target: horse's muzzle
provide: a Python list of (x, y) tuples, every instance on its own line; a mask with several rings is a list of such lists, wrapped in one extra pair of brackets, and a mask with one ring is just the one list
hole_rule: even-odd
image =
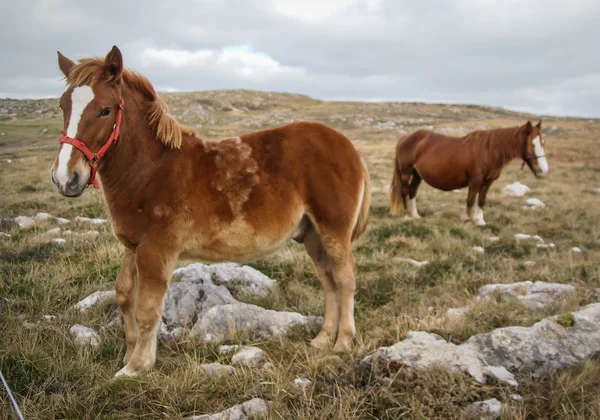
[(85, 182), (81, 182), (81, 175), (77, 172), (72, 172), (64, 184), (58, 181), (55, 175), (55, 171), (51, 171), (51, 177), (52, 183), (56, 186), (60, 194), (66, 197), (73, 198), (78, 197), (82, 195), (87, 185), (87, 181)]

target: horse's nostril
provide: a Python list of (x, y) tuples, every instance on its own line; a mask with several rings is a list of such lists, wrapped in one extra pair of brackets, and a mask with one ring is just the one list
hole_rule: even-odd
[(74, 172), (72, 177), (71, 177), (67, 183), (67, 187), (71, 188), (74, 187), (78, 186), (79, 180), (79, 176), (77, 172)]

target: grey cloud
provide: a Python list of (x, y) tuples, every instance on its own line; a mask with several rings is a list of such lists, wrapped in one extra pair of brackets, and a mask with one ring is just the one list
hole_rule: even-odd
[[(600, 117), (600, 55), (595, 53), (600, 35), (600, 2), (593, 0), (544, 0), (489, 2), (465, 0), (415, 2), (407, 0), (381, 0), (377, 9), (368, 9), (365, 2), (359, 0), (323, 20), (303, 20), (279, 14), (270, 0), (132, 1), (77, 2), (73, 0), (28, 0), (6, 4), (0, 18), (3, 34), (0, 44), (9, 65), (0, 67), (0, 94), (11, 96), (60, 95), (59, 73), (54, 52), (58, 49), (72, 58), (105, 54), (113, 44), (121, 46), (127, 64), (146, 74), (157, 87), (185, 90), (240, 88), (290, 91), (322, 98), (441, 100), (506, 106), (541, 113), (547, 112)], [(292, 74), (270, 74), (266, 77), (249, 78), (216, 64), (174, 67), (142, 61), (143, 51), (147, 48), (193, 51), (214, 50), (249, 44), (254, 52), (263, 53), (283, 66), (303, 70)]]

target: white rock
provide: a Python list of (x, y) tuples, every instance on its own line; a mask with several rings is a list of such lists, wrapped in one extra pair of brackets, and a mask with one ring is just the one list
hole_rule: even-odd
[(572, 247), (570, 251), (573, 254), (581, 254), (582, 252), (581, 248), (577, 247)]
[(237, 371), (234, 366), (219, 364), (221, 363), (211, 363), (207, 364), (202, 364), (197, 367), (207, 375), (212, 377), (216, 377), (227, 376), (235, 374)]
[(458, 346), (444, 340), (441, 336), (432, 333), (411, 331), (407, 333), (405, 340), (399, 342), (389, 347), (381, 347), (372, 355), (366, 357), (361, 363), (370, 365), (375, 359), (375, 366), (376, 370), (388, 371), (390, 366), (400, 365), (407, 368), (420, 369), (428, 369), (438, 365), (456, 372), (465, 372), (472, 376), (478, 383), (486, 383), (488, 376), (516, 387), (517, 383), (512, 374), (501, 367), (496, 370), (489, 370), (487, 365), (480, 357), (476, 350), (463, 344)]
[(100, 235), (100, 232), (96, 231), (87, 231), (84, 235), (88, 237), (88, 238), (95, 239)]
[(485, 383), (487, 377), (494, 377), (498, 380), (516, 386), (516, 381), (510, 371), (527, 369), (538, 375), (546, 374), (555, 369), (564, 368), (578, 364), (596, 354), (600, 346), (600, 303), (587, 306), (572, 314), (573, 323), (566, 327), (555, 321), (558, 317), (547, 318), (529, 327), (515, 327), (499, 328), (488, 333), (478, 334), (459, 345), (448, 343), (441, 336), (424, 332), (409, 332), (404, 340), (389, 347), (382, 347), (373, 354), (363, 359), (362, 363), (371, 365), (378, 373), (394, 373), (390, 367), (399, 366), (417, 369), (426, 369), (438, 365), (454, 371), (467, 373), (480, 383)]
[(536, 265), (536, 263), (537, 262), (533, 261), (528, 260), (523, 263), (524, 266), (528, 267), (532, 267)]
[(530, 198), (526, 200), (525, 200), (523, 208), (530, 209), (537, 209), (545, 207), (545, 204), (540, 200), (536, 198)]
[(57, 235), (60, 234), (61, 230), (61, 229), (57, 227), (58, 228), (54, 228), (47, 231), (47, 234), (53, 235)]
[(535, 246), (539, 249), (550, 249), (555, 247), (555, 245), (554, 243), (542, 244), (544, 243), (539, 243)]
[(60, 225), (68, 224), (70, 221), (71, 220), (64, 218), (60, 218), (60, 217), (55, 219), (56, 223), (58, 223)]
[(65, 230), (63, 233), (63, 235), (71, 235), (72, 233), (72, 231), (70, 230)]
[[(234, 298), (228, 288), (247, 291), (258, 294), (265, 293), (275, 282), (262, 274), (255, 276), (256, 270), (229, 264), (221, 270), (220, 264), (213, 266), (205, 266), (201, 264), (192, 264), (193, 268), (185, 267), (174, 271), (174, 281), (170, 283), (165, 298), (161, 324), (159, 328), (159, 339), (175, 343), (188, 331), (191, 338), (200, 341), (219, 342), (238, 331), (246, 332), (263, 339), (284, 334), (292, 327), (297, 326), (309, 328), (322, 322), (322, 317), (308, 317), (295, 312), (280, 312), (241, 302)], [(115, 300), (115, 290), (105, 292), (96, 292), (77, 304), (79, 309), (83, 311), (92, 307), (104, 299)], [(222, 282), (223, 286), (214, 284), (213, 280)]]
[(116, 293), (115, 289), (110, 291), (101, 291), (95, 292), (75, 304), (74, 307), (82, 312), (84, 312), (92, 308), (100, 303), (116, 301)]
[(25, 216), (19, 216), (14, 218), (14, 221), (18, 224), (19, 228), (23, 229), (28, 228), (34, 225), (36, 221), (32, 218)]
[(429, 264), (429, 261), (422, 261), (420, 262), (413, 259), (400, 257), (395, 257), (392, 261), (396, 263), (408, 263), (417, 267), (421, 267), (425, 265)]
[(494, 398), (485, 401), (472, 403), (464, 410), (463, 415), (467, 418), (477, 419), (482, 420), (494, 420), (500, 417), (502, 410), (502, 403), (498, 400)]
[(75, 343), (81, 345), (97, 347), (100, 343), (100, 338), (98, 334), (91, 328), (76, 324), (71, 327), (69, 331), (74, 340)]
[(531, 310), (538, 309), (548, 305), (556, 300), (575, 293), (575, 289), (572, 285), (556, 283), (550, 283), (539, 281), (536, 282), (526, 281), (522, 282), (505, 284), (491, 284), (480, 287), (476, 300), (484, 299), (496, 294), (511, 296), (516, 298)]
[(257, 347), (253, 346), (243, 346), (233, 355), (231, 360), (233, 365), (241, 365), (251, 367), (259, 367), (263, 365), (266, 361), (266, 356), (265, 352), (261, 349)]
[(308, 389), (311, 386), (312, 382), (306, 378), (296, 377), (290, 385), (290, 388), (295, 391), (299, 391), (300, 392), (305, 393)]
[(265, 296), (270, 289), (276, 284), (276, 281), (271, 279), (253, 268), (248, 266), (244, 266), (234, 263), (227, 263), (208, 265), (198, 263), (194, 263), (182, 268), (176, 269), (173, 273), (173, 278), (182, 281), (198, 281), (209, 282), (239, 291), (248, 293), (255, 295)]
[(66, 242), (66, 240), (62, 238), (53, 238), (51, 241), (55, 243), (61, 244), (65, 244)]
[(271, 403), (259, 398), (255, 398), (240, 404), (236, 405), (228, 409), (218, 413), (194, 416), (184, 418), (184, 420), (247, 420), (251, 418), (253, 419), (266, 418), (268, 415)]
[(56, 319), (56, 316), (52, 315), (43, 315), (42, 318), (43, 319), (46, 321), (52, 321)]
[[(10, 159), (6, 159), (5, 162), (10, 164), (11, 162), (12, 164), (12, 160)], [(2, 134), (4, 134), (3, 132)]]
[(11, 237), (12, 235), (2, 232), (0, 232), (0, 237)]
[(515, 401), (522, 401), (523, 399), (523, 397), (521, 395), (517, 394), (511, 394), (510, 398)]
[(595, 192), (600, 194), (600, 188), (597, 188), (594, 190)]
[(476, 253), (483, 254), (485, 253), (485, 249), (483, 247), (479, 246), (474, 246), (476, 247), (472, 247), (472, 250)]
[(487, 238), (490, 242), (496, 242), (500, 241), (501, 238), (497, 236), (491, 236)]
[(526, 193), (530, 191), (530, 188), (523, 184), (517, 181), (504, 187), (503, 192), (505, 193), (504, 194), (516, 197), (520, 197), (524, 195)]
[(452, 193), (459, 193), (462, 191), (459, 189), (456, 189), (452, 190)]
[(73, 219), (78, 222), (83, 222), (90, 223), (95, 225), (107, 223), (108, 221), (107, 219), (95, 218), (90, 218), (78, 216)]
[(514, 236), (516, 241), (519, 242), (523, 240), (534, 240), (540, 243), (542, 243), (545, 241), (538, 235), (532, 235), (519, 233)]
[(448, 309), (447, 314), (450, 318), (454, 319), (458, 319), (470, 312), (471, 308), (468, 306), (463, 306), (465, 307), (456, 308), (452, 308)]
[(41, 221), (48, 220), (53, 217), (50, 214), (46, 213), (38, 213), (32, 218), (36, 221)]

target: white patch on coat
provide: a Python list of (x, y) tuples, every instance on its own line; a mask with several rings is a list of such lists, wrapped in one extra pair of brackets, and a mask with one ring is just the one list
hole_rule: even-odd
[(538, 166), (542, 173), (543, 174), (547, 174), (549, 167), (545, 156), (545, 152), (543, 147), (541, 143), (541, 139), (538, 135), (532, 142), (534, 147), (534, 152), (537, 157)]
[[(92, 88), (88, 86), (81, 86), (73, 89), (71, 96), (72, 104), (71, 113), (65, 135), (71, 138), (76, 138), (79, 123), (84, 110), (87, 106), (94, 98), (94, 94)], [(68, 180), (68, 170), (67, 165), (70, 160), (73, 149), (73, 145), (62, 143), (59, 154), (55, 176), (60, 185), (65, 186)]]

